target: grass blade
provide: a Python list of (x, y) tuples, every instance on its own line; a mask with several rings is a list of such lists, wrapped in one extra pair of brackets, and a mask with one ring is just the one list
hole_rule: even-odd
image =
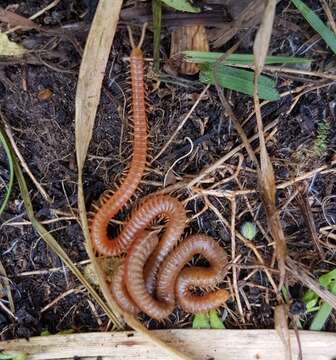
[[(182, 53), (185, 57), (185, 61), (196, 63), (214, 63), (224, 55), (224, 53), (218, 52), (194, 51), (185, 51)], [(310, 59), (296, 57), (286, 56), (266, 56), (265, 64), (269, 65), (274, 64), (311, 64), (312, 60)], [(221, 64), (230, 65), (254, 65), (254, 54), (229, 54)]]
[(9, 147), (9, 143), (6, 140), (6, 139), (0, 131), (0, 142), (2, 145), (5, 151), (7, 157), (9, 168), (9, 181), (7, 187), (5, 196), (3, 201), (0, 207), (0, 215), (1, 215), (7, 205), (12, 191), (14, 180), (14, 172), (13, 161)]
[[(216, 66), (217, 72), (216, 77), (220, 86), (243, 93), (248, 95), (253, 96), (254, 86), (254, 73), (250, 71), (231, 67), (223, 65)], [(268, 77), (264, 76), (259, 76), (259, 95), (262, 99), (269, 100), (277, 100), (281, 97), (275, 88), (275, 81)], [(209, 84), (215, 85), (214, 66), (206, 64), (201, 66), (200, 81)]]
[(320, 34), (321, 37), (333, 51), (336, 55), (336, 36), (323, 22), (315, 13), (315, 12), (308, 7), (305, 3), (300, 0), (292, 0), (292, 2), (301, 13), (313, 29)]
[[(331, 313), (332, 309), (332, 306), (327, 303), (323, 303), (319, 310), (315, 316), (310, 326), (310, 330), (318, 331), (322, 330)], [(335, 280), (332, 286), (331, 286), (330, 290), (335, 296), (336, 294), (336, 282)]]
[(165, 4), (177, 10), (182, 11), (194, 13), (199, 13), (201, 8), (191, 5), (188, 0), (162, 0)]
[(162, 11), (161, 0), (154, 0), (152, 1), (153, 21), (153, 30), (154, 34), (153, 43), (153, 50), (154, 66), (154, 70), (158, 72), (159, 71), (160, 63), (160, 55), (161, 27)]

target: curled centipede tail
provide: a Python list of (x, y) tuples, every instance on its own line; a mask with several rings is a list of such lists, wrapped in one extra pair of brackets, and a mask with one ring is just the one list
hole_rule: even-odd
[[(227, 256), (223, 248), (212, 238), (208, 236), (200, 234), (191, 236), (182, 241), (167, 258), (164, 262), (160, 270), (158, 278), (158, 297), (168, 299), (174, 291), (176, 295), (176, 301), (186, 312), (195, 313), (208, 311), (219, 307), (225, 304), (229, 297), (229, 293), (224, 289), (219, 289), (211, 292), (207, 291), (201, 295), (196, 295), (191, 290), (195, 288), (211, 289), (223, 280), (228, 261)], [(200, 253), (209, 263), (209, 267), (193, 267), (183, 269), (193, 256)]]

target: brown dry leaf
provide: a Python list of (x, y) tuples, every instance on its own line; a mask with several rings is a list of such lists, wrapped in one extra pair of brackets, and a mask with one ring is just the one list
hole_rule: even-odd
[(96, 12), (86, 43), (80, 69), (76, 95), (75, 131), (76, 143), (76, 153), (78, 169), (78, 198), (79, 210), (82, 228), (86, 241), (86, 249), (97, 274), (101, 289), (109, 305), (113, 314), (111, 318), (114, 325), (119, 329), (123, 328), (123, 321), (120, 315), (120, 310), (112, 298), (102, 270), (98, 264), (90, 240), (84, 196), (82, 172), (92, 134), (96, 114), (100, 98), (102, 83), (109, 55), (116, 29), (122, 2), (122, 0), (117, 0), (112, 3), (108, 0), (100, 0), (98, 4)]
[(47, 101), (48, 100), (52, 97), (53, 93), (50, 89), (46, 88), (41, 90), (40, 90), (37, 95), (39, 100), (43, 101)]
[(20, 26), (21, 28), (28, 29), (38, 29), (41, 27), (40, 26), (36, 24), (31, 20), (15, 13), (11, 11), (0, 8), (0, 22), (4, 22), (10, 25), (15, 26)]
[(275, 323), (275, 328), (283, 344), (284, 348), (285, 355), (284, 359), (289, 360), (293, 359), (292, 358), (291, 345), (290, 340), (290, 336), (288, 326), (288, 305), (284, 304), (281, 304), (275, 307), (274, 319)]
[(95, 270), (100, 287), (111, 311), (109, 315), (116, 328), (122, 328), (124, 324), (122, 314), (128, 325), (141, 333), (152, 341), (157, 345), (169, 352), (174, 358), (190, 360), (190, 358), (167, 344), (154, 335), (132, 316), (123, 312), (115, 302), (112, 296), (103, 270), (98, 263), (90, 239), (84, 195), (83, 186), (83, 168), (92, 134), (94, 124), (101, 93), (102, 83), (109, 55), (116, 29), (122, 4), (122, 0), (100, 0), (92, 23), (85, 47), (81, 65), (77, 87), (76, 98), (75, 130), (76, 144), (76, 151), (78, 170), (78, 204), (82, 228), (86, 241), (86, 249)]
[(265, 143), (262, 119), (258, 94), (258, 78), (263, 68), (268, 51), (272, 31), (276, 5), (276, 0), (268, 0), (264, 13), (263, 18), (254, 43), (255, 68), (255, 77), (254, 100), (257, 122), (258, 132), (260, 144), (260, 170), (258, 173), (258, 183), (260, 190), (262, 200), (266, 210), (268, 225), (275, 243), (276, 254), (280, 273), (280, 280), (279, 289), (281, 288), (285, 277), (285, 260), (287, 256), (287, 251), (286, 242), (280, 220), (279, 214), (276, 208), (275, 199), (276, 189), (275, 178), (272, 164), (269, 157)]
[(273, 26), (274, 18), (275, 16), (276, 0), (268, 0), (267, 3), (262, 20), (262, 22), (256, 36), (254, 43), (254, 48), (255, 62), (256, 68), (255, 70), (257, 75), (260, 75), (265, 62), (266, 57), (268, 52)]

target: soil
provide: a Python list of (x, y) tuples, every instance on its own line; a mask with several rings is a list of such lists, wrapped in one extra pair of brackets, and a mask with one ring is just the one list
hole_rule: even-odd
[[(57, 6), (43, 14), (36, 22), (48, 28), (64, 29), (70, 24), (81, 31), (74, 30), (70, 37), (56, 34), (52, 36), (34, 30), (13, 32), (10, 38), (35, 50), (46, 49), (40, 64), (24, 63), (0, 63), (0, 101), (1, 111), (12, 129), (16, 143), (29, 168), (52, 199), (51, 203), (46, 202), (30, 179), (26, 177), (36, 216), (41, 221), (50, 222), (45, 225), (74, 262), (84, 271), (87, 258), (80, 226), (76, 220), (77, 208), (77, 179), (74, 120), (76, 84), (83, 46), (95, 7), (94, 1), (61, 1)], [(104, 330), (108, 328), (108, 317), (90, 298), (77, 280), (60, 261), (28, 223), (20, 191), (16, 183), (7, 210), (0, 216), (0, 258), (9, 280), (15, 307), (15, 320), (0, 307), (0, 340), (38, 335), (47, 330), (52, 333), (71, 329), (76, 332)], [(276, 76), (278, 91), (289, 94), (263, 107), (264, 126), (278, 120), (277, 130), (268, 141), (268, 150), (274, 165), (277, 182), (283, 183), (329, 163), (335, 158), (336, 138), (335, 84), (328, 80), (280, 72)], [(124, 58), (129, 54), (130, 46), (125, 26), (119, 25), (106, 73), (104, 87), (85, 169), (85, 190), (88, 209), (105, 189), (115, 188), (127, 166), (131, 152), (130, 134), (127, 122), (120, 121), (120, 111), (123, 107), (127, 89), (127, 62)], [(193, 152), (179, 161), (174, 167), (174, 175), (168, 178), (170, 185), (183, 177), (195, 177), (203, 169), (240, 144), (240, 139), (230, 120), (223, 110), (215, 88), (211, 87), (169, 148), (152, 166), (145, 178), (142, 195), (159, 190), (162, 186), (164, 176), (172, 164), (190, 150), (189, 138), (194, 144)], [(308, 188), (306, 195), (325, 255), (325, 260), (321, 260), (313, 245), (301, 208), (296, 200), (286, 203), (296, 189), (292, 185), (277, 192), (277, 199), (290, 255), (317, 277), (335, 267), (336, 259), (333, 240), (321, 234), (319, 229), (336, 223), (336, 208), (335, 203), (336, 183), (334, 172), (325, 173), (317, 172), (305, 181)], [(227, 328), (272, 328), (274, 307), (278, 302), (264, 271), (251, 269), (256, 261), (250, 249), (237, 239), (236, 254), (241, 255), (238, 278), (244, 315), (244, 322), (239, 314), (236, 302), (231, 300), (220, 314)], [(188, 111), (203, 88), (196, 77), (187, 77), (183, 84), (181, 75), (172, 82), (161, 81), (159, 88), (155, 90), (156, 82), (148, 78), (150, 107), (149, 112), (149, 127), (154, 156), (159, 152)], [(322, 40), (310, 41), (315, 34), (289, 2), (285, 0), (279, 3), (270, 53), (302, 56), (313, 59), (311, 71), (328, 72), (335, 64), (335, 58)], [(226, 228), (212, 211), (207, 210), (190, 222), (191, 232), (204, 232), (216, 238), (231, 255), (230, 229)], [(265, 213), (256, 194), (236, 197), (236, 228), (238, 232), (243, 222), (253, 220), (245, 205), (247, 199), (262, 226), (267, 229)], [(306, 313), (302, 301), (305, 287), (289, 278), (292, 314), (300, 313), (303, 328), (309, 328), (311, 315)], [(226, 90), (227, 97), (239, 119), (247, 119), (253, 108), (252, 97)], [(168, 328), (191, 327), (192, 316), (177, 310), (165, 324), (143, 319), (149, 328)], [(1, 7), (18, 5), (14, 11), (25, 17), (31, 16), (51, 1), (1, 1)], [(242, 150), (243, 162), (239, 179), (242, 189), (256, 189), (256, 177), (253, 164)], [(253, 240), (267, 264), (271, 266), (273, 249), (260, 231)], [(230, 202), (227, 198), (210, 196), (209, 201), (230, 221)], [(315, 147), (321, 122), (329, 125), (323, 153), (319, 154)], [(329, 85), (303, 94), (294, 106), (295, 94), (290, 92), (302, 85), (321, 85), (329, 81)], [(5, 154), (0, 150), (0, 177), (5, 183), (9, 176)], [(161, 52), (166, 59), (169, 53), (169, 29), (164, 27)], [(188, 209), (192, 215), (203, 209), (205, 203), (199, 198), (188, 203)], [(250, 40), (244, 39), (237, 52), (251, 53), (253, 46), (253, 32)], [(152, 57), (152, 33), (148, 32), (144, 46), (146, 56)], [(249, 137), (255, 133), (255, 117), (251, 116), (244, 127)], [(222, 190), (240, 190), (233, 179), (223, 185)], [(214, 174), (214, 182), (230, 175), (225, 168)], [(326, 20), (323, 10), (313, 1), (307, 1), (321, 17)], [(335, 331), (335, 313), (326, 324), (325, 330)], [(7, 297), (0, 293), (0, 301), (9, 308)], [(224, 286), (232, 286), (231, 272)], [(231, 157), (229, 163), (237, 166), (237, 158)], [(228, 45), (216, 50), (225, 51)], [(1, 196), (5, 189), (0, 184)]]

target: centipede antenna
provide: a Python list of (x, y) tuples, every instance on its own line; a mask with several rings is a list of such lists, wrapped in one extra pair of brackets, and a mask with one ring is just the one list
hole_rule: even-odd
[(142, 28), (142, 31), (140, 39), (137, 47), (140, 48), (141, 48), (144, 41), (146, 30), (148, 24), (149, 23), (145, 22)]
[(131, 26), (127, 26), (129, 37), (130, 43), (132, 48), (135, 48), (136, 47), (135, 44), (131, 28), (129, 27)]
[(143, 24), (141, 35), (138, 45), (136, 47), (132, 31), (130, 27), (131, 26), (127, 26), (129, 37), (130, 43), (132, 48), (141, 48), (144, 41), (146, 30), (148, 24), (147, 22)]

